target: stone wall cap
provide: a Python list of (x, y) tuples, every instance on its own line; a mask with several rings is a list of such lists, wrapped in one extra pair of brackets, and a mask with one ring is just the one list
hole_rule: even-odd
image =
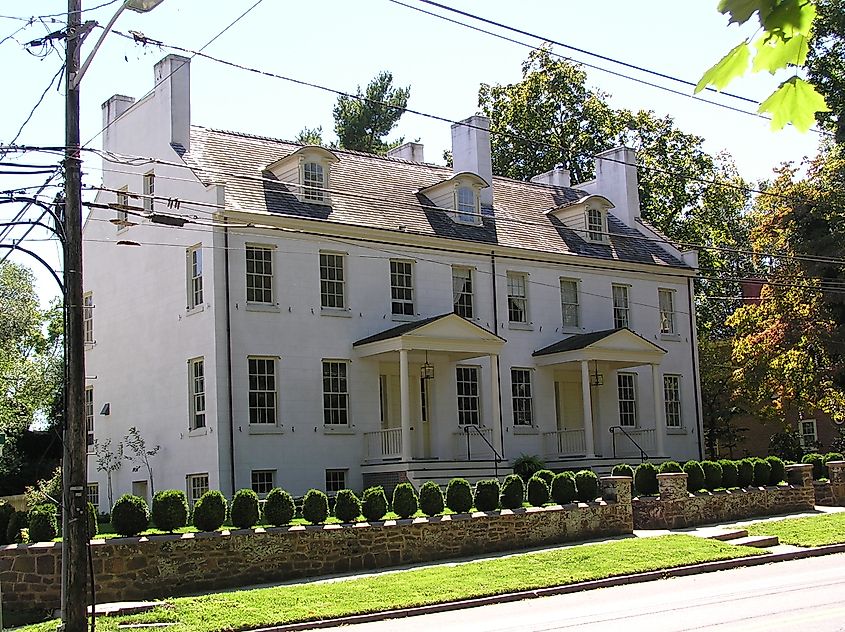
[(808, 470), (812, 470), (814, 464), (808, 463), (797, 463), (793, 464), (785, 465), (785, 469), (795, 469)]
[(658, 478), (662, 477), (666, 478), (681, 477), (687, 477), (687, 472), (668, 472), (666, 473), (658, 473), (657, 476)]
[(605, 481), (627, 481), (632, 482), (634, 478), (627, 476), (619, 476), (609, 475), (600, 477), (600, 480)]
[(845, 466), (845, 460), (839, 460), (835, 461), (828, 461), (826, 464), (829, 468), (831, 465), (836, 466)]

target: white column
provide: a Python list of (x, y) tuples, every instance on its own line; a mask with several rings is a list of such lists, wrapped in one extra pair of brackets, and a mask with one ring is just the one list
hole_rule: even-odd
[(581, 373), (582, 389), (584, 432), (586, 454), (587, 458), (591, 458), (595, 457), (593, 430), (592, 408), (590, 378), (588, 360), (581, 360)]
[(402, 348), (399, 352), (400, 366), (400, 409), (401, 431), (401, 456), (404, 461), (410, 461), (412, 457), (412, 448), (411, 425), (409, 363), (408, 350)]
[(664, 446), (665, 432), (665, 427), (663, 399), (663, 390), (660, 378), (660, 375), (657, 364), (651, 364), (653, 386), (655, 429), (655, 448), (658, 456), (665, 456)]
[(490, 354), (490, 375), (491, 411), (492, 443), (494, 448), (500, 456), (502, 453), (502, 428), (500, 406), (499, 374), (499, 359), (498, 354)]

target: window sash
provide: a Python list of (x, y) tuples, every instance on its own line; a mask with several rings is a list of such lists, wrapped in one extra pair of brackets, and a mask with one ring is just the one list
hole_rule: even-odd
[(658, 291), (659, 297), (659, 307), (661, 327), (661, 333), (666, 334), (676, 334), (676, 321), (674, 305), (674, 290), (661, 289)]
[(474, 191), (468, 187), (458, 187), (456, 195), (456, 200), (457, 218), (459, 222), (468, 223), (476, 223), (476, 217), (477, 213), (476, 204), (476, 196)]
[[(118, 221), (118, 225), (116, 227), (117, 231), (121, 231), (128, 227), (126, 224), (128, 221), (128, 212), (125, 210), (117, 210), (117, 214), (116, 217)], [(128, 192), (124, 191), (118, 191), (116, 198), (117, 205), (125, 207), (129, 205), (129, 199)]]
[(269, 247), (253, 246), (246, 246), (246, 296), (247, 302), (269, 304), (273, 302), (273, 249)]
[(579, 288), (577, 280), (567, 279), (561, 279), (560, 282), (562, 317), (562, 325), (565, 327), (580, 327), (579, 316)]
[(209, 490), (209, 479), (208, 474), (196, 474), (187, 476), (187, 485), (188, 498), (191, 505), (192, 506), (198, 501), (201, 496)]
[(664, 375), (664, 399), (666, 428), (682, 428), (682, 423), (680, 384), (680, 376), (674, 375)]
[(619, 425), (625, 427), (637, 427), (637, 407), (636, 374), (630, 373), (617, 373), (617, 387), (619, 418)]
[(86, 489), (86, 500), (90, 503), (99, 511), (99, 483), (88, 483)]
[(83, 334), (84, 344), (94, 344), (93, 331), (93, 310), (94, 306), (93, 301), (93, 295), (90, 293), (86, 293), (83, 297)]
[(588, 236), (589, 240), (596, 241), (604, 241), (604, 228), (602, 214), (601, 210), (593, 209), (588, 209), (586, 213), (586, 220)]
[(151, 172), (143, 175), (143, 208), (147, 211), (152, 211), (154, 208), (154, 202), (153, 198), (155, 194), (155, 174)]
[(319, 253), (320, 275), (321, 308), (344, 309), (345, 303), (344, 255), (339, 254)]
[(349, 401), (347, 371), (347, 362), (341, 361), (323, 361), (322, 366), (324, 424), (328, 426), (349, 425)]
[(86, 445), (89, 453), (93, 451), (94, 441), (95, 438), (94, 433), (95, 430), (93, 387), (86, 387), (84, 394), (84, 413), (86, 433)]
[(327, 469), (325, 472), (326, 484), (326, 493), (334, 493), (346, 488), (346, 470), (331, 470)]
[(256, 494), (265, 495), (269, 493), (274, 488), (274, 480), (275, 470), (253, 470), (251, 473), (251, 488)]
[(629, 327), (630, 323), (630, 313), (629, 290), (628, 286), (620, 285), (613, 285), (612, 289), (613, 309), (614, 327), (617, 328)]
[(415, 312), (414, 305), (413, 271), (411, 262), (391, 260), (390, 265), (391, 289), (391, 310), (393, 315), (413, 316)]
[(188, 309), (192, 309), (203, 303), (203, 270), (202, 251), (201, 246), (196, 246), (188, 250)]
[(306, 201), (323, 201), (325, 196), (325, 170), (321, 164), (313, 162), (303, 164), (303, 196)]
[(206, 426), (206, 404), (205, 389), (204, 366), (204, 359), (196, 359), (190, 361), (189, 365), (190, 377), (190, 398), (191, 408), (190, 429), (202, 428)]
[(248, 358), (249, 376), (249, 424), (276, 424), (276, 392), (275, 359), (269, 358)]
[(801, 420), (799, 423), (801, 446), (805, 449), (813, 449), (816, 447), (817, 439), (817, 426), (815, 420)]
[(519, 369), (513, 368), (511, 372), (513, 419), (514, 426), (533, 426), (533, 406), (531, 376), (531, 371), (528, 369)]
[(457, 366), (456, 371), (457, 403), (458, 421), (460, 426), (473, 425), (480, 426), (480, 406), (479, 373), (478, 367)]
[(454, 313), (465, 318), (469, 319), (473, 318), (473, 293), (472, 270), (468, 268), (453, 267), (452, 272), (453, 302)]
[(507, 273), (507, 280), (508, 319), (512, 323), (528, 323), (527, 304), (527, 277), (523, 274)]

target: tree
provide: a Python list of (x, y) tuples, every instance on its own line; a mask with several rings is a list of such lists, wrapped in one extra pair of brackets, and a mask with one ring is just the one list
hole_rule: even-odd
[(315, 128), (309, 128), (306, 126), (298, 133), (295, 139), (296, 142), (306, 145), (323, 145), (322, 132), (322, 125)]
[(152, 465), (151, 460), (160, 450), (160, 445), (157, 445), (153, 448), (147, 450), (146, 441), (135, 426), (129, 428), (128, 434), (124, 436), (124, 440), (123, 444), (126, 449), (123, 454), (124, 458), (133, 463), (132, 472), (138, 472), (143, 466), (147, 471), (149, 476), (151, 497), (155, 497), (155, 491)]
[(841, 144), (845, 143), (845, 3), (841, 0), (817, 0), (818, 13), (815, 21), (806, 62), (806, 68), (808, 77), (825, 99), (831, 111), (818, 113), (817, 118), (822, 126), (833, 131), (837, 142)]
[(722, 456), (735, 457), (734, 451), (741, 442), (748, 429), (739, 425), (742, 416), (748, 414), (734, 388), (733, 381), (733, 368), (731, 364), (731, 340), (715, 340), (704, 334), (699, 339), (699, 356), (704, 436), (708, 458), (714, 460)]
[(362, 93), (359, 85), (355, 96), (339, 96), (333, 111), (338, 144), (341, 148), (369, 153), (383, 154), (392, 148), (402, 144), (403, 137), (387, 144), (383, 139), (394, 129), (405, 110), (410, 96), (410, 87), (393, 87), (393, 74), (388, 71), (382, 71), (373, 78)]
[(124, 457), (123, 446), (120, 442), (115, 451), (111, 451), (111, 439), (107, 439), (104, 443), (95, 439), (94, 446), (94, 452), (96, 456), (96, 471), (107, 473), (107, 484), (108, 506), (110, 511), (114, 504), (112, 478), (113, 473), (120, 469), (122, 461)]

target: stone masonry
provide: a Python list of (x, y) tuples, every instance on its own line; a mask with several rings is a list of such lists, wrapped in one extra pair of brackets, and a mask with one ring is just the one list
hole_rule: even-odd
[(827, 464), (829, 475), (829, 482), (819, 481), (814, 481), (816, 500), (816, 504), (828, 506), (845, 506), (845, 461), (829, 461)]

